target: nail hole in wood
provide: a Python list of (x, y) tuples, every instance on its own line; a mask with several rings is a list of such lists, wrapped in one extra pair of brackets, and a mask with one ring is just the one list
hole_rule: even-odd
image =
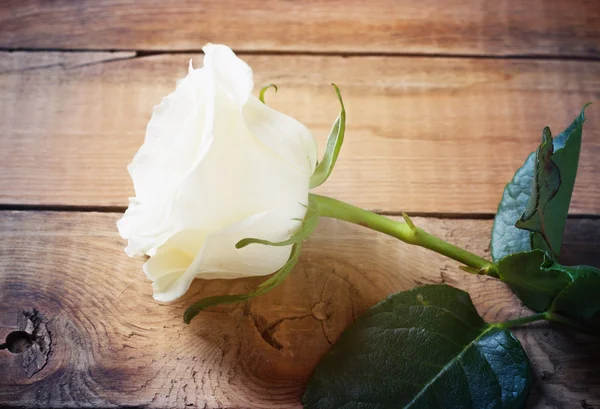
[(24, 352), (32, 346), (36, 339), (35, 336), (25, 331), (13, 331), (6, 336), (5, 343), (0, 345), (0, 349), (7, 349), (9, 352), (17, 354)]

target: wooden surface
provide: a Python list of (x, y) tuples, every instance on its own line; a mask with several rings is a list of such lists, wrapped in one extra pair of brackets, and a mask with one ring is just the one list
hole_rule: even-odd
[[(386, 295), (424, 283), (445, 282), (468, 291), (486, 320), (493, 322), (528, 314), (503, 283), (461, 272), (452, 261), (355, 226), (326, 219), (304, 246), (301, 261), (286, 283), (269, 294), (246, 303), (213, 308), (186, 326), (181, 318), (186, 305), (202, 296), (249, 291), (261, 279), (196, 281), (183, 299), (168, 305), (152, 300), (150, 284), (141, 271), (142, 259), (127, 259), (114, 225), (134, 191), (125, 168), (142, 141), (151, 110), (185, 73), (190, 57), (200, 66), (202, 45), (209, 41), (231, 45), (254, 68), (256, 87), (271, 82), (279, 85), (279, 93), (268, 92), (266, 102), (308, 124), (321, 148), (339, 109), (330, 82), (339, 84), (348, 110), (347, 138), (332, 178), (317, 191), (378, 212), (420, 214), (415, 223), (448, 240), (487, 258), (492, 219), (504, 185), (538, 143), (545, 124), (557, 133), (570, 123), (585, 103), (600, 101), (600, 3), (596, 0), (297, 0), (168, 0), (5, 0), (0, 3), (0, 339), (17, 329), (38, 336), (37, 342), (19, 355), (0, 350), (0, 407), (112, 407), (299, 408), (304, 385), (320, 357), (355, 318)], [(600, 408), (599, 340), (543, 323), (516, 330), (532, 362), (534, 381), (528, 409)], [(580, 166), (562, 257), (566, 264), (600, 264), (600, 103), (589, 107)]]
[[(469, 275), (457, 269), (456, 263), (422, 249), (411, 247), (367, 229), (332, 220), (324, 220), (303, 249), (301, 261), (285, 284), (272, 292), (251, 302), (214, 308), (202, 314), (188, 326), (182, 322), (183, 309), (194, 299), (223, 293), (248, 291), (262, 279), (195, 281), (186, 296), (173, 304), (160, 304), (152, 299), (150, 286), (140, 273), (140, 259), (127, 259), (114, 226), (120, 214), (64, 212), (2, 212), (0, 223), (0, 338), (19, 328), (24, 313), (35, 309), (51, 335), (50, 354), (44, 367), (32, 374), (23, 355), (2, 355), (3, 370), (0, 374), (0, 401), (2, 405), (49, 406), (117, 406), (236, 408), (297, 408), (307, 379), (316, 363), (349, 323), (363, 311), (392, 292), (409, 289), (418, 284), (444, 282), (468, 290), (479, 312), (490, 322), (514, 318), (528, 313), (503, 284), (491, 278)], [(591, 371), (600, 365), (597, 339), (540, 324), (516, 331), (531, 359), (535, 382), (530, 401), (530, 408), (560, 408), (599, 407), (600, 378)], [(487, 241), (491, 227), (490, 220), (447, 220), (415, 217), (416, 224), (475, 253), (489, 256)], [(585, 242), (598, 253), (600, 246), (600, 221), (570, 220), (564, 247), (568, 257), (578, 258), (579, 243)]]
[(591, 57), (598, 58), (600, 54), (600, 9), (597, 0), (370, 0), (311, 0), (295, 1), (273, 0), (171, 0), (167, 2), (159, 0), (4, 0), (0, 5), (0, 47), (124, 50), (198, 50), (206, 42), (223, 42), (241, 50), (270, 51), (448, 54), (479, 55), (551, 55)]
[[(461, 58), (297, 56), (243, 56), (255, 70), (257, 87), (270, 81), (279, 85), (279, 93), (266, 95), (269, 104), (305, 122), (320, 142), (320, 151), (339, 110), (330, 82), (340, 85), (348, 112), (347, 136), (335, 171), (319, 192), (374, 210), (389, 212), (494, 213), (505, 184), (540, 140), (543, 127), (549, 124), (556, 134), (569, 125), (586, 102), (600, 100), (600, 62), (473, 59)], [(90, 206), (127, 206), (127, 198), (134, 194), (126, 167), (141, 144), (152, 107), (174, 88), (175, 80), (185, 75), (189, 58), (201, 65), (202, 57), (194, 54), (135, 57), (132, 53), (13, 53), (0, 54), (0, 92), (5, 120), (0, 122), (0, 131), (7, 142), (0, 152), (0, 203)], [(600, 160), (600, 104), (588, 108), (580, 172), (571, 209), (571, 213), (600, 214)]]

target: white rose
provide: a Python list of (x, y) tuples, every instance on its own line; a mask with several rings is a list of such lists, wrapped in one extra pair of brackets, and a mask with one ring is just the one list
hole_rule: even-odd
[(315, 140), (303, 124), (268, 107), (251, 94), (253, 87), (252, 69), (224, 45), (206, 45), (203, 69), (193, 69), (190, 62), (189, 74), (178, 82), (176, 89), (157, 106), (147, 127), (144, 143), (128, 168), (133, 181), (136, 194), (118, 225), (121, 236), (129, 241), (126, 251), (130, 256), (147, 254), (151, 256), (142, 269), (153, 282), (154, 298), (160, 301), (171, 301), (183, 295), (194, 278), (231, 278), (271, 274), (283, 266), (290, 256), (291, 246), (277, 247), (256, 244), (236, 250), (235, 245), (241, 239), (252, 237), (273, 241), (287, 240), (299, 227), (308, 203), (309, 180), (315, 169), (317, 150)]

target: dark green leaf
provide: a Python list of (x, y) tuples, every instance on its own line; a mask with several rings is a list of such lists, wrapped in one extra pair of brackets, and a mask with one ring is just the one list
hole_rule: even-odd
[[(555, 153), (557, 152), (565, 147), (567, 140), (571, 138), (577, 139), (577, 133), (582, 131), (577, 128), (581, 128), (585, 120), (585, 109), (592, 103), (587, 103), (582, 109), (581, 113), (575, 119), (570, 125), (553, 140)], [(575, 143), (574, 147), (580, 147), (581, 140), (579, 140), (579, 143), (573, 139), (570, 143)], [(581, 135), (578, 137), (581, 138)]]
[(550, 312), (554, 312), (583, 324), (597, 324), (590, 321), (600, 318), (600, 270), (594, 267), (588, 266), (577, 266), (569, 267), (560, 265), (556, 263), (546, 270), (551, 274), (557, 271), (569, 276), (572, 280), (556, 297), (549, 309)]
[(267, 104), (265, 102), (264, 96), (266, 91), (270, 88), (274, 88), (275, 92), (279, 91), (277, 85), (273, 84), (268, 84), (261, 89), (259, 93), (259, 99), (263, 104)]
[(594, 325), (593, 320), (600, 317), (600, 270), (590, 266), (564, 266), (548, 258), (544, 252), (540, 250), (517, 253), (508, 256), (498, 262), (498, 270), (501, 280), (507, 283), (526, 306), (538, 312), (545, 312), (558, 314), (581, 325)]
[[(491, 248), (493, 260), (497, 261), (510, 254), (538, 248), (546, 251), (551, 249), (539, 233), (532, 233), (516, 228), (514, 224), (525, 210), (530, 200), (532, 188), (535, 182), (533, 178), (536, 156), (533, 152), (527, 159), (525, 163), (516, 173), (513, 179), (506, 187), (495, 218), (492, 234)], [(553, 199), (545, 207), (544, 212), (546, 222), (546, 233), (554, 251), (559, 253), (565, 223), (576, 174), (581, 142), (582, 127), (586, 105), (580, 114), (569, 127), (553, 140), (553, 149), (552, 162), (559, 168), (561, 179), (561, 184)]]
[(267, 280), (261, 284), (253, 291), (247, 294), (215, 296), (206, 298), (198, 301), (189, 306), (184, 313), (184, 321), (189, 324), (191, 320), (203, 310), (209, 307), (221, 304), (232, 303), (241, 301), (245, 301), (268, 292), (275, 288), (284, 281), (297, 263), (300, 255), (301, 243), (296, 243), (292, 248), (290, 257), (284, 266)]
[(239, 249), (245, 247), (251, 244), (257, 244), (275, 246), (285, 246), (300, 242), (308, 238), (314, 231), (318, 225), (319, 217), (317, 206), (317, 203), (313, 200), (313, 196), (309, 194), (309, 202), (305, 216), (299, 229), (287, 240), (279, 242), (273, 242), (266, 240), (254, 238), (246, 238), (239, 241), (235, 247)]
[(429, 285), (393, 295), (369, 310), (345, 331), (337, 342), (319, 364), (309, 382), (303, 399), (304, 407), (309, 409), (398, 408), (522, 408), (527, 399), (530, 381), (529, 362), (521, 345), (511, 333), (496, 326), (486, 324), (477, 313), (467, 293), (445, 285)]
[(501, 280), (507, 283), (521, 300), (530, 308), (538, 312), (546, 311), (552, 303), (554, 299), (571, 281), (569, 276), (560, 271), (549, 271), (541, 266), (552, 262), (547, 259), (544, 252), (540, 250), (532, 250), (534, 251), (516, 253), (503, 258), (498, 264), (498, 272)]
[[(534, 165), (534, 174), (529, 202), (524, 212), (520, 218), (516, 223), (516, 227), (538, 233), (543, 239), (543, 250), (550, 249), (552, 254), (559, 255), (554, 249), (557, 244), (560, 248), (560, 243), (557, 243), (546, 233), (553, 221), (547, 218), (546, 212), (546, 208), (557, 192), (561, 184), (561, 177), (559, 167), (552, 161), (553, 147), (552, 138), (550, 133), (550, 129), (546, 127), (543, 133), (543, 140), (536, 153), (536, 157)], [(534, 248), (540, 248), (533, 241)]]
[(494, 221), (492, 233), (491, 250), (493, 260), (497, 261), (511, 254), (519, 252), (531, 250), (530, 233), (515, 226), (515, 222), (518, 220), (529, 201), (532, 182), (535, 157), (535, 153), (531, 153), (522, 167), (518, 169), (514, 176), (512, 181), (506, 185)]
[(342, 98), (338, 87), (332, 83), (341, 106), (341, 111), (332, 128), (328, 137), (325, 152), (322, 160), (317, 166), (314, 173), (310, 179), (310, 189), (318, 186), (325, 182), (331, 173), (334, 167), (341, 148), (342, 147), (345, 131), (346, 113)]
[(544, 209), (545, 229), (545, 240), (543, 235), (535, 234), (532, 237), (532, 243), (534, 248), (538, 248), (545, 251), (551, 250), (557, 260), (560, 251), (564, 229), (567, 218), (570, 202), (576, 178), (581, 147), (583, 124), (585, 119), (584, 114), (587, 104), (580, 114), (569, 127), (558, 136), (554, 142), (554, 148), (555, 152), (552, 156), (552, 162), (557, 166), (560, 171), (560, 187), (554, 196), (547, 204)]
[(544, 229), (543, 224), (543, 213), (545, 206), (556, 194), (560, 185), (560, 171), (556, 165), (552, 160), (553, 148), (552, 138), (550, 130), (547, 126), (543, 132), (543, 137), (542, 142), (536, 152), (536, 159), (534, 165), (534, 177), (529, 201), (523, 214), (517, 223), (517, 227), (541, 233)]

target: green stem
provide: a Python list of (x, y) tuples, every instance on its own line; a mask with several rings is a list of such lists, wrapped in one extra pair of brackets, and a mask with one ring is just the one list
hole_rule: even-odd
[(404, 242), (426, 248), (455, 260), (477, 270), (477, 273), (498, 277), (497, 266), (492, 262), (442, 240), (417, 227), (405, 216), (406, 223), (398, 222), (385, 217), (328, 197), (311, 194), (311, 199), (317, 203), (320, 216), (335, 218), (366, 227), (383, 233), (396, 238)]
[(544, 320), (548, 319), (546, 313), (542, 312), (543, 313), (539, 313), (524, 317), (499, 323), (493, 325), (501, 329), (506, 329), (511, 328), (540, 320)]

